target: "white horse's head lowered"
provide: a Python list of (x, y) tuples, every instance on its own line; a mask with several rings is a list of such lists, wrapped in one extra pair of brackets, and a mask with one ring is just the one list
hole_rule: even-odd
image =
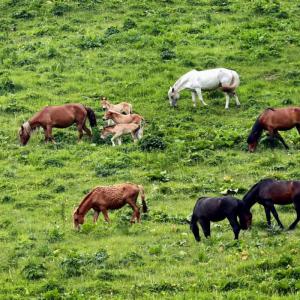
[(170, 87), (169, 91), (168, 92), (168, 96), (170, 105), (174, 107), (177, 106), (177, 100), (178, 100), (180, 96), (178, 92), (175, 91), (174, 87)]

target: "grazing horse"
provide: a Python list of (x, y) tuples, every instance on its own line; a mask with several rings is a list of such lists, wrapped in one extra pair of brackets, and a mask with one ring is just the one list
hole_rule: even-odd
[(250, 134), (247, 140), (249, 152), (254, 152), (256, 148), (263, 131), (264, 130), (268, 131), (271, 137), (276, 138), (283, 144), (286, 149), (289, 148), (278, 131), (284, 131), (289, 130), (295, 127), (297, 128), (299, 135), (300, 133), (300, 107), (290, 107), (286, 108), (279, 108), (281, 109), (268, 108), (258, 117), (253, 126)]
[(140, 210), (136, 203), (139, 193), (141, 193), (142, 204), (143, 212), (147, 212), (148, 208), (145, 199), (145, 195), (143, 186), (130, 183), (124, 183), (120, 184), (111, 186), (100, 186), (95, 188), (85, 196), (75, 211), (73, 215), (74, 227), (79, 230), (80, 225), (84, 223), (84, 217), (89, 210), (92, 209), (94, 210), (94, 217), (93, 219), (95, 223), (98, 218), (100, 212), (102, 212), (106, 221), (109, 222), (108, 211), (109, 210), (119, 209), (128, 203), (134, 211), (130, 222), (134, 223), (135, 219), (140, 223)]
[(124, 115), (120, 113), (113, 111), (109, 110), (105, 112), (103, 119), (104, 121), (107, 120), (111, 120), (116, 124), (125, 124), (134, 123), (139, 125), (140, 127), (137, 136), (139, 137), (137, 138), (142, 138), (143, 134), (143, 128), (144, 118), (141, 116), (137, 114)]
[(169, 88), (168, 95), (169, 101), (171, 106), (176, 106), (180, 95), (179, 94), (182, 90), (187, 89), (191, 90), (192, 95), (192, 99), (194, 107), (196, 107), (196, 95), (198, 96), (200, 101), (203, 105), (207, 105), (204, 101), (202, 95), (202, 91), (209, 90), (214, 90), (219, 88), (225, 94), (226, 100), (225, 109), (229, 109), (229, 104), (230, 96), (235, 96), (236, 105), (240, 107), (240, 103), (235, 91), (240, 84), (239, 75), (235, 71), (223, 68), (218, 68), (214, 69), (200, 71), (194, 70), (190, 71), (179, 78), (172, 87)]
[(134, 123), (130, 123), (128, 124), (118, 124), (110, 126), (104, 127), (102, 130), (101, 134), (101, 138), (104, 139), (109, 135), (113, 134), (113, 136), (111, 139), (112, 145), (115, 146), (114, 140), (115, 141), (116, 140), (120, 146), (122, 144), (121, 137), (123, 135), (127, 134), (131, 134), (133, 140), (135, 143), (139, 139), (138, 132), (140, 128), (140, 125)]
[(20, 139), (22, 145), (26, 145), (30, 138), (32, 131), (42, 126), (45, 136), (45, 142), (50, 141), (55, 143), (54, 139), (52, 135), (52, 128), (65, 128), (70, 126), (75, 123), (79, 132), (79, 141), (83, 135), (83, 129), (90, 137), (92, 136), (91, 131), (87, 128), (85, 123), (87, 117), (89, 120), (91, 128), (97, 125), (95, 113), (92, 109), (81, 104), (66, 104), (59, 106), (47, 106), (37, 113), (28, 121), (24, 123), (21, 127), (19, 131), (19, 135)]
[(106, 97), (102, 97), (101, 102), (102, 103), (100, 103), (103, 109), (107, 111), (108, 110), (110, 110), (125, 114), (131, 114), (132, 112), (132, 106), (131, 104), (126, 102), (122, 102), (118, 104), (115, 105), (109, 102)]
[(295, 221), (289, 226), (289, 231), (295, 228), (300, 219), (300, 181), (288, 181), (269, 179), (264, 179), (255, 184), (246, 194), (243, 199), (244, 204), (248, 210), (256, 203), (258, 203), (264, 206), (268, 226), (272, 225), (271, 224), (271, 211), (278, 224), (282, 229), (284, 228), (280, 220), (276, 210), (273, 204), (284, 205), (293, 203), (297, 214)]
[[(198, 199), (195, 205), (190, 223), (190, 227), (195, 237), (196, 241), (200, 241), (199, 229), (197, 223), (199, 222), (206, 238), (210, 236), (210, 221), (214, 222), (223, 220), (227, 218), (232, 228), (234, 233), (235, 239), (237, 239), (241, 228), (242, 229), (247, 230), (251, 225), (252, 219), (252, 215), (250, 210), (246, 209), (242, 201), (230, 196), (224, 196), (226, 197), (214, 198), (202, 197)], [(240, 223), (237, 221), (239, 216)]]

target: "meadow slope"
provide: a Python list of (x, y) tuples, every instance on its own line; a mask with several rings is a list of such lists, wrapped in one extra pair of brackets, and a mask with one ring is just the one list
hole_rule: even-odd
[[(2, 0), (0, 4), (0, 145), (0, 207), (1, 211), (0, 228), (0, 299), (157, 299), (296, 299), (300, 292), (300, 227), (293, 232), (281, 231), (275, 226), (267, 230), (263, 207), (253, 206), (253, 230), (241, 233), (239, 242), (233, 242), (233, 234), (227, 221), (212, 225), (212, 238), (196, 243), (184, 220), (191, 214), (196, 199), (201, 195), (216, 196), (229, 189), (238, 189), (239, 198), (257, 181), (266, 177), (282, 179), (300, 179), (300, 140), (296, 129), (282, 134), (291, 148), (287, 153), (280, 145), (271, 150), (265, 137), (255, 154), (247, 153), (246, 137), (255, 119), (264, 108), (298, 104), (300, 100), (300, 6), (296, 1), (240, 0), (161, 0), (157, 1), (113, 0), (44, 1), (40, 0)], [(133, 104), (134, 110), (144, 116), (147, 122), (144, 140), (135, 146), (128, 138), (122, 146), (112, 148), (109, 141), (101, 141), (95, 129), (92, 143), (86, 138), (78, 145), (76, 127), (53, 131), (57, 145), (44, 144), (42, 131), (35, 133), (27, 146), (21, 147), (17, 138), (18, 127), (42, 106), (78, 102), (92, 107), (98, 116), (98, 131), (103, 124), (99, 98), (102, 94), (114, 102), (127, 100)], [(81, 232), (72, 229), (72, 211), (93, 186), (117, 183), (125, 181), (143, 184), (150, 210), (142, 219), (142, 224), (129, 225), (131, 210), (127, 208), (110, 213), (111, 223), (105, 224), (101, 215), (97, 225), (92, 225), (92, 215), (88, 215)], [(225, 97), (219, 92), (204, 93), (204, 99), (210, 106), (193, 108), (190, 93), (183, 92), (177, 109), (170, 109), (166, 92), (179, 76), (192, 69), (214, 68), (218, 66), (234, 69), (241, 75), (241, 85), (238, 91), (242, 108), (236, 108), (233, 100), (228, 111), (224, 109)], [(277, 208), (285, 227), (296, 217), (293, 206)], [(151, 146), (158, 149), (149, 152)]]

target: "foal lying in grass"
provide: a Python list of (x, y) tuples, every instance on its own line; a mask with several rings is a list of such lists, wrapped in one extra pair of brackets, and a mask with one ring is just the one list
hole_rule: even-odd
[(140, 125), (133, 123), (129, 123), (131, 124), (118, 124), (110, 126), (103, 128), (101, 134), (101, 138), (104, 139), (109, 135), (114, 135), (111, 139), (112, 145), (115, 146), (115, 140), (117, 141), (118, 145), (122, 145), (121, 136), (127, 134), (131, 134), (133, 141), (136, 142), (140, 137), (139, 138)]
[[(232, 228), (234, 233), (235, 239), (238, 239), (240, 229), (247, 229), (251, 226), (252, 218), (252, 214), (242, 201), (230, 196), (224, 196), (226, 197), (214, 198), (202, 197), (198, 199), (195, 205), (193, 213), (190, 224), (190, 227), (195, 237), (196, 241), (200, 241), (199, 229), (197, 223), (199, 222), (203, 230), (204, 234), (206, 238), (210, 236), (210, 221), (214, 222), (223, 220), (227, 218)], [(240, 222), (238, 222), (238, 217)]]

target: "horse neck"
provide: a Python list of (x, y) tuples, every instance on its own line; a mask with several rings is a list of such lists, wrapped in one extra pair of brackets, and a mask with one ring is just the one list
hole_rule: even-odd
[(114, 112), (112, 114), (112, 120), (115, 121), (116, 119), (116, 121), (120, 119), (121, 114)]
[(176, 93), (178, 93), (182, 90), (185, 89), (184, 83), (186, 82), (183, 80), (183, 76), (181, 77), (177, 80), (173, 86), (174, 89)]
[(92, 198), (89, 197), (91, 193), (89, 193), (82, 201), (79, 206), (77, 210), (78, 214), (83, 215), (83, 216), (91, 209), (92, 205)]
[(244, 197), (242, 201), (246, 209), (250, 209), (258, 200), (257, 198), (259, 189), (258, 183), (257, 183), (250, 189)]
[(37, 129), (36, 128), (41, 126), (40, 121), (40, 114), (37, 114), (33, 116), (28, 122), (30, 124), (31, 130)]

